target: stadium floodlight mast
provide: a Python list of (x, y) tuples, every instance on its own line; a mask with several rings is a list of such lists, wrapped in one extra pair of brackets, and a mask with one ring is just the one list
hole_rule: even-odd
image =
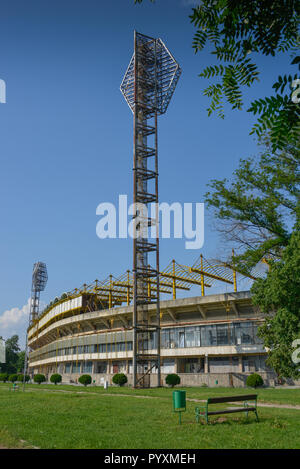
[[(158, 200), (158, 158), (157, 135), (157, 117), (166, 112), (181, 73), (180, 67), (161, 39), (156, 39), (134, 31), (134, 52), (120, 87), (122, 93), (133, 114), (134, 120), (133, 177), (133, 201), (134, 205), (133, 226), (133, 337), (133, 387), (148, 387), (150, 383), (150, 371), (155, 368), (157, 372), (157, 386), (161, 385), (160, 360), (160, 320), (159, 287), (159, 223)], [(148, 217), (147, 203), (156, 203), (156, 208), (155, 218)], [(154, 319), (148, 315), (148, 305), (156, 303), (156, 315)], [(151, 226), (155, 227), (156, 234), (155, 242), (148, 240), (148, 231)], [(155, 256), (151, 266), (148, 256)]]
[[(32, 279), (31, 296), (30, 304), (29, 325), (30, 327), (38, 318), (39, 312), (40, 292), (44, 290), (46, 286), (48, 278), (47, 269), (46, 264), (42, 262), (36, 262), (33, 267)], [(25, 385), (27, 368), (28, 360), (28, 330), (26, 333), (26, 341), (24, 363), (23, 390)]]

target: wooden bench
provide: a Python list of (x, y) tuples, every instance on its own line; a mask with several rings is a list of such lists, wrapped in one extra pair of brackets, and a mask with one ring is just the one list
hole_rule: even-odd
[[(195, 408), (196, 420), (198, 424), (201, 417), (205, 418), (207, 424), (208, 422), (208, 416), (213, 415), (226, 414), (240, 412), (245, 412), (248, 419), (248, 412), (254, 411), (258, 422), (257, 407), (257, 393), (252, 395), (246, 395), (232, 396), (213, 398), (208, 398), (204, 406), (199, 406)], [(207, 407), (211, 404), (231, 403), (229, 402), (243, 402), (243, 407), (240, 407), (222, 410), (209, 411)], [(251, 404), (248, 402), (251, 401)]]
[(19, 390), (19, 386), (15, 384), (13, 384), (13, 386), (9, 388), (10, 390), (14, 391), (18, 391)]

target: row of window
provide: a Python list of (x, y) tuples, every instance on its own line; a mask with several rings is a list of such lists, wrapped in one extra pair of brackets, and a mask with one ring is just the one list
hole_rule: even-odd
[(231, 345), (260, 344), (263, 342), (257, 336), (257, 330), (259, 326), (254, 322), (250, 321), (248, 322), (210, 325), (191, 327), (163, 329), (161, 333), (161, 348), (180, 348)]
[[(208, 371), (211, 373), (220, 373), (237, 372), (241, 371), (246, 372), (270, 371), (270, 369), (266, 364), (266, 356), (243, 356), (241, 364), (242, 368), (240, 370), (240, 361), (239, 357), (208, 357)], [(91, 373), (98, 374), (115, 373), (122, 372), (127, 373), (127, 364), (125, 361), (121, 362), (113, 362), (109, 364), (105, 361), (101, 362), (94, 362), (94, 367), (92, 361), (77, 361), (72, 363), (60, 364), (57, 371), (60, 373), (70, 374)], [(203, 356), (198, 358), (194, 358), (178, 359), (177, 373), (205, 373), (205, 364)], [(162, 373), (173, 373), (175, 370), (175, 359), (164, 359), (160, 368)], [(129, 373), (132, 373), (132, 362), (130, 359), (128, 366)], [(156, 373), (155, 368), (151, 372)]]
[[(164, 328), (161, 332), (161, 349), (203, 347), (212, 346), (262, 344), (262, 342), (257, 336), (257, 328), (259, 327), (254, 321), (246, 321), (248, 322), (235, 323), (173, 328)], [(109, 342), (101, 344), (83, 345), (61, 348), (39, 355), (39, 359), (53, 358), (63, 356), (98, 353), (125, 352), (132, 351), (133, 344), (131, 340), (126, 342)], [(138, 350), (148, 350), (155, 349), (157, 345), (157, 338), (155, 332), (149, 332), (138, 345)]]

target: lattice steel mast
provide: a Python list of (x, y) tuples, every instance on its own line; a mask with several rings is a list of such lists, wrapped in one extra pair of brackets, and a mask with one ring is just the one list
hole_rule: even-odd
[(34, 264), (32, 278), (31, 298), (30, 309), (30, 316), (29, 321), (30, 325), (38, 318), (39, 312), (39, 308), (40, 292), (44, 290), (48, 279), (46, 264), (42, 262), (38, 262)]
[[(160, 387), (160, 317), (159, 294), (159, 230), (158, 207), (158, 160), (157, 137), (157, 116), (166, 112), (169, 103), (181, 73), (180, 67), (161, 40), (153, 38), (134, 32), (134, 53), (121, 85), (121, 90), (134, 116), (133, 198), (134, 205), (133, 262), (133, 303), (134, 307), (133, 318), (133, 386), (147, 386), (150, 382), (149, 374), (154, 367), (157, 369), (157, 383)], [(156, 303), (156, 318), (150, 318), (148, 312), (148, 303)], [(155, 226), (155, 242), (149, 240), (148, 231), (151, 226)], [(155, 214), (149, 215), (149, 204), (155, 204)], [(150, 287), (156, 283), (155, 291)], [(151, 263), (149, 259), (150, 255), (153, 259)], [(151, 138), (152, 143), (148, 143)]]
[[(32, 282), (31, 293), (30, 306), (29, 323), (29, 327), (38, 319), (39, 311), (40, 292), (44, 290), (47, 283), (48, 277), (47, 271), (46, 264), (42, 262), (38, 262), (33, 265)], [(28, 356), (28, 333), (26, 333), (25, 357), (24, 362), (23, 387), (23, 391), (25, 386), (25, 379), (27, 370)]]

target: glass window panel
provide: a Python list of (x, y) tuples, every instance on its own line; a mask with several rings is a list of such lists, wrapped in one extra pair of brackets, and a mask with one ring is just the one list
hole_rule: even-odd
[(181, 332), (179, 332), (179, 348), (184, 348), (185, 346), (185, 332), (183, 331)]
[(225, 325), (218, 325), (216, 326), (217, 334), (217, 345), (228, 345), (229, 343), (230, 330), (229, 325)]
[(81, 362), (77, 362), (76, 364), (76, 362), (72, 364), (72, 373), (80, 373), (81, 371)]
[(86, 362), (83, 362), (82, 368), (82, 372), (85, 373), (92, 373), (92, 362), (90, 361)]
[(253, 325), (252, 323), (242, 323), (240, 324), (241, 338), (241, 343), (244, 344), (254, 344)]
[(95, 363), (95, 373), (106, 373), (107, 371), (107, 363), (105, 362), (101, 362), (99, 363)]
[(202, 346), (212, 346), (217, 345), (216, 327), (215, 325), (211, 325), (209, 326), (204, 326), (201, 330), (201, 342)]
[(195, 345), (195, 338), (194, 329), (192, 328), (186, 328), (185, 337), (185, 346), (188, 347), (194, 347)]

